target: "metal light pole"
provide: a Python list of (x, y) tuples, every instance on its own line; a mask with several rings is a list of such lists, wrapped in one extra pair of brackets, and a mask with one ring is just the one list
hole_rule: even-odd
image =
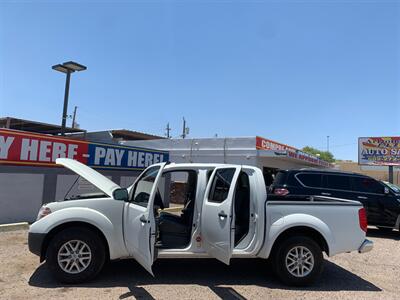
[(65, 135), (66, 121), (67, 117), (68, 101), (69, 96), (70, 78), (72, 73), (76, 71), (78, 71), (77, 72), (86, 70), (88, 68), (85, 66), (72, 61), (68, 61), (70, 62), (65, 62), (65, 63), (52, 66), (52, 69), (66, 74), (65, 94), (64, 94), (63, 115), (62, 113), (61, 135), (63, 136)]

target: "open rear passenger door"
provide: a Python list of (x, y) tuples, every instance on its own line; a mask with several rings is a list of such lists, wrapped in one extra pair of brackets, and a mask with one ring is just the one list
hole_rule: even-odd
[(129, 252), (129, 255), (136, 259), (147, 271), (153, 275), (152, 270), (152, 264), (156, 257), (155, 252), (156, 224), (154, 214), (154, 201), (158, 191), (158, 187), (163, 169), (166, 163), (161, 163), (149, 167), (138, 177), (133, 186), (130, 193), (130, 201), (125, 204), (123, 220), (123, 227), (125, 244)]
[(229, 264), (233, 249), (234, 243), (234, 229), (233, 202), (236, 183), (241, 170), (240, 166), (225, 166), (215, 168), (208, 182), (203, 203), (201, 217), (201, 231), (203, 242), (203, 246), (209, 255), (227, 264)]

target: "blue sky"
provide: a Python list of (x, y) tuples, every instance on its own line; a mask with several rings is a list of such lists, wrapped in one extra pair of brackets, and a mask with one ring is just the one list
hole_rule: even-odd
[(330, 136), (331, 150), (337, 158), (357, 160), (357, 136), (400, 135), (400, 1), (161, 1), (108, 1), (0, 1), (0, 116), (12, 116), (53, 123), (60, 123), (65, 79), (64, 75), (50, 69), (53, 64), (73, 60), (88, 66), (88, 70), (72, 75), (69, 114), (78, 105), (78, 123), (87, 130), (98, 130), (124, 128), (162, 135), (167, 122), (171, 124), (173, 137), (180, 134), (182, 117), (187, 118), (191, 137), (234, 136), (264, 136), (299, 148), (308, 145), (322, 149), (326, 148), (326, 135)]

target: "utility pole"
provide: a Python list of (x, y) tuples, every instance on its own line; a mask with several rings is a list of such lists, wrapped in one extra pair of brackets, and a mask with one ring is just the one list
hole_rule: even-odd
[(330, 136), (328, 134), (327, 139), (327, 152), (329, 152), (329, 140)]
[(171, 138), (170, 133), (171, 129), (169, 125), (169, 121), (167, 124), (166, 131), (166, 135), (169, 140)]
[(186, 135), (186, 121), (184, 117), (183, 118), (183, 128), (181, 137), (184, 139), (185, 139)]
[(75, 122), (76, 118), (77, 106), (75, 106), (74, 109), (72, 123), (72, 128), (75, 128)]

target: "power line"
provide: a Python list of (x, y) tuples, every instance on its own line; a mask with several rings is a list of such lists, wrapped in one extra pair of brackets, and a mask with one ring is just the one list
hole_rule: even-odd
[[(354, 142), (354, 143), (341, 144), (337, 145), (329, 145), (329, 149), (334, 148), (349, 146), (354, 145), (358, 145), (358, 142)], [(322, 147), (318, 147), (318, 148), (323, 149), (324, 147), (323, 145)]]

